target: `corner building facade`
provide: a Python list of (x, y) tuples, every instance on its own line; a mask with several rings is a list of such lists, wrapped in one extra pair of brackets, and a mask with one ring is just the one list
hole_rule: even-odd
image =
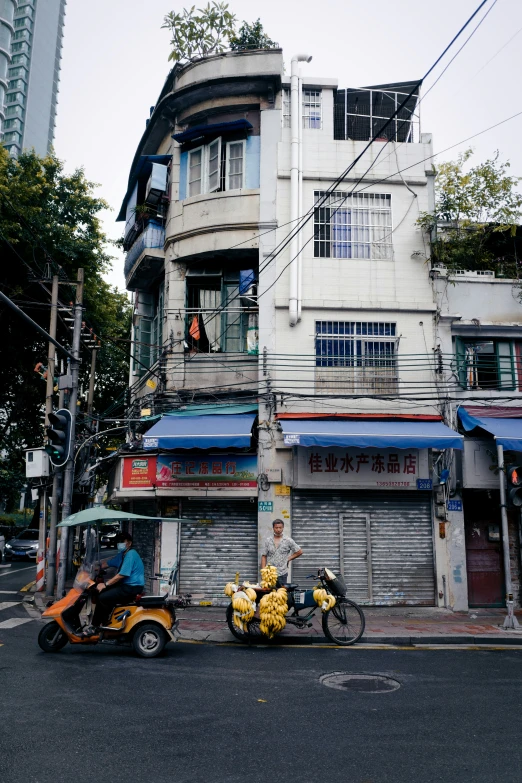
[(133, 355), (130, 419), (138, 420), (114, 474), (111, 498), (136, 511), (189, 518), (165, 546), (159, 524), (149, 537), (155, 568), (179, 567), (180, 588), (218, 600), (224, 583), (239, 571), (244, 578), (257, 579), (260, 546), (278, 517), (305, 552), (293, 566), (292, 579), (297, 582), (322, 565), (344, 574), (352, 598), (371, 605), (451, 605), (452, 553), (447, 553), (447, 515), (441, 513), (437, 487), (440, 470), (462, 446), (462, 436), (450, 429), (434, 378), (436, 305), (427, 265), (427, 239), (415, 223), (420, 214), (434, 207), (431, 136), (420, 133), (414, 84), (387, 84), (365, 89), (339, 88), (337, 81), (301, 75), (293, 62), (291, 79), (284, 76), (281, 50), (226, 53), (173, 69), (160, 95), (135, 156), (119, 219), (125, 222), (126, 282), (134, 297)]

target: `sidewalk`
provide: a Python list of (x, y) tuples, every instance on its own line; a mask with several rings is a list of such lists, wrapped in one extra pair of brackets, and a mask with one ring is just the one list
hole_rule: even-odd
[[(443, 609), (428, 607), (363, 607), (366, 620), (366, 628), (360, 644), (386, 644), (406, 646), (417, 645), (522, 645), (522, 612), (517, 612), (517, 618), (521, 625), (521, 631), (505, 630), (501, 628), (507, 611), (501, 609), (478, 609), (463, 613), (456, 613)], [(229, 642), (235, 640), (226, 625), (224, 608), (194, 606), (178, 612), (182, 638), (186, 639), (218, 643)], [(288, 625), (277, 637), (279, 644), (332, 644), (324, 636), (321, 626), (321, 615), (318, 611), (312, 619), (313, 627), (300, 630)]]
[[(506, 613), (506, 609), (477, 609), (459, 613), (432, 607), (363, 607), (366, 620), (366, 628), (360, 644), (380, 644), (405, 646), (424, 645), (503, 645), (522, 646), (522, 610), (516, 613), (521, 626), (521, 631), (504, 630), (502, 626)], [(212, 643), (239, 643), (229, 631), (225, 617), (226, 607), (202, 607), (195, 605), (186, 609), (178, 610), (179, 628), (182, 640)], [(288, 625), (275, 639), (275, 644), (331, 644), (322, 632), (320, 611), (312, 617), (312, 628), (298, 629)], [(44, 593), (34, 593), (36, 608), (41, 612), (45, 610), (48, 599)]]

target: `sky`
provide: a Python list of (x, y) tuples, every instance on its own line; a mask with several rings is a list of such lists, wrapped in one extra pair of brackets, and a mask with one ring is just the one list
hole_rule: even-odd
[[(173, 63), (169, 62), (169, 31), (161, 28), (165, 14), (192, 4), (173, 0), (67, 0), (54, 148), (68, 172), (81, 167), (89, 180), (98, 184), (97, 192), (112, 208), (102, 214), (106, 234), (114, 240), (122, 236), (123, 224), (114, 222), (126, 190), (130, 166), (147, 119)], [(383, 0), (314, 0), (230, 0), (229, 8), (240, 21), (253, 22), (260, 16), (267, 34), (283, 48), (287, 74), (293, 54), (305, 51), (314, 57), (306, 72), (311, 76), (338, 78), (339, 88), (421, 79), (479, 4), (479, 0)], [(447, 152), (443, 150), (521, 111), (520, 76), (522, 72), (522, 0), (490, 0), (422, 87), (427, 91), (487, 11), (491, 11), (420, 106), (422, 132), (432, 133), (438, 162), (453, 159), (470, 145), (475, 149), (474, 162), (482, 162), (498, 150), (502, 159), (511, 161), (512, 176), (522, 176), (522, 115)], [(108, 281), (124, 290), (123, 255), (115, 250), (115, 260)]]

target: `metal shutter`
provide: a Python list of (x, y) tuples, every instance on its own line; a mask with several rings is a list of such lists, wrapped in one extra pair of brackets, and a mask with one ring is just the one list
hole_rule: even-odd
[[(361, 602), (379, 605), (434, 605), (435, 599), (433, 540), (430, 497), (427, 493), (373, 492), (337, 492), (314, 490), (295, 490), (292, 501), (293, 525), (292, 536), (305, 552), (293, 565), (292, 580), (306, 585), (305, 576), (316, 571), (318, 567), (326, 566), (337, 572), (343, 572), (348, 586), (348, 595)], [(341, 566), (339, 554), (342, 547), (343, 561)]]
[(235, 578), (235, 574), (238, 570), (241, 578), (257, 583), (258, 575), (257, 504), (243, 499), (216, 500), (212, 499), (182, 499), (182, 517), (198, 520), (195, 524), (181, 523), (180, 550), (180, 592), (200, 593), (210, 597), (228, 602), (223, 593), (224, 585)]

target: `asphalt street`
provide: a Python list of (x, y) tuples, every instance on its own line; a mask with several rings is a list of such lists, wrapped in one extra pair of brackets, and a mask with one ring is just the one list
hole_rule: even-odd
[[(171, 780), (180, 783), (259, 783), (267, 779), (276, 783), (328, 781), (358, 783), (453, 782), (518, 783), (521, 779), (521, 681), (522, 651), (419, 650), (293, 647), (250, 648), (232, 645), (170, 644), (162, 658), (141, 660), (130, 651), (110, 647), (65, 649), (54, 656), (42, 653), (36, 643), (40, 622), (19, 605), (0, 610), (0, 682), (1, 686), (0, 779), (6, 783), (90, 782)], [(349, 680), (356, 689), (342, 690), (324, 686), (320, 678), (335, 672), (385, 675), (396, 690), (381, 692), (360, 691), (375, 686), (375, 681)], [(17, 563), (9, 576), (0, 576), (0, 590), (20, 588), (33, 573)], [(14, 612), (28, 621), (14, 627), (2, 627), (2, 616)], [(24, 598), (22, 593), (13, 593), (13, 602)]]

